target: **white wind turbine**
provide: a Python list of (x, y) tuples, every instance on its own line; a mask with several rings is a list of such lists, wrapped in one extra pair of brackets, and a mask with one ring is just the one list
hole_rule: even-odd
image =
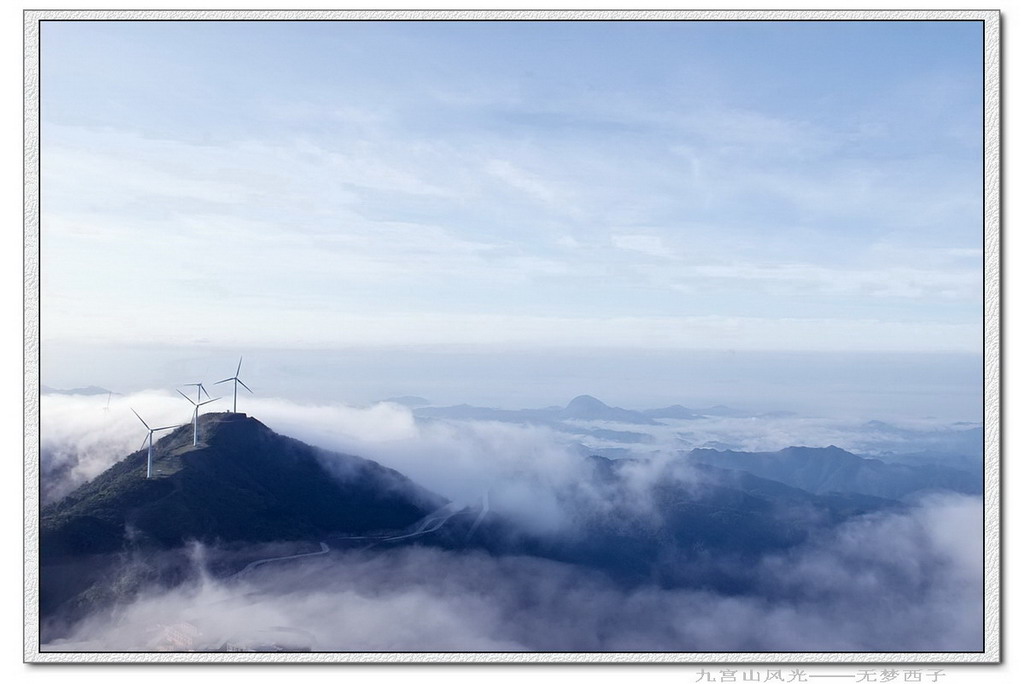
[[(194, 406), (193, 416), (194, 434), (193, 446), (197, 446), (198, 442), (198, 412), (200, 407), (218, 400), (220, 397), (199, 402), (193, 400), (179, 390), (175, 390)], [(198, 384), (201, 388), (201, 383)]]
[(197, 397), (196, 402), (201, 402), (201, 394), (206, 394), (207, 398), (210, 399), (210, 396), (204, 386), (202, 382), (197, 383), (186, 383), (181, 386), (197, 386)]
[(233, 405), (232, 412), (237, 413), (237, 388), (240, 383), (249, 393), (254, 393), (244, 382), (239, 379), (239, 374), (242, 361), (242, 357), (240, 357), (239, 363), (236, 369), (236, 372), (234, 376), (215, 383), (213, 384), (221, 384), (227, 382), (234, 382)]
[(147, 471), (146, 478), (151, 478), (153, 447), (153, 433), (164, 430), (173, 429), (180, 427), (179, 425), (151, 428), (148, 425), (134, 409), (131, 409), (133, 413), (137, 416), (149, 432), (147, 436), (144, 440), (142, 446), (145, 447), (148, 440)]

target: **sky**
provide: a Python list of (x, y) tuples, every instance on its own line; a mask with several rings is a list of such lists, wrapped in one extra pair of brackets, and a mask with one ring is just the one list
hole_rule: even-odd
[[(386, 369), (389, 349), (628, 356), (709, 349), (743, 353), (900, 353), (980, 356), (982, 334), (982, 28), (978, 22), (265, 22), (44, 22), (41, 34), (41, 310), (44, 383), (72, 385), (73, 349), (107, 350), (107, 365), (116, 364), (121, 347), (235, 350), (378, 350), (375, 368)], [(971, 396), (980, 396), (979, 362)]]

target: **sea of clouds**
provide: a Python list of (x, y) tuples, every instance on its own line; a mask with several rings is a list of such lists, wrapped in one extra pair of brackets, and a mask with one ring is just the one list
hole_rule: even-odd
[[(176, 625), (186, 625), (198, 649), (294, 641), (295, 648), (352, 651), (772, 651), (906, 651), (973, 650), (982, 648), (982, 505), (978, 498), (948, 495), (924, 498), (905, 509), (854, 518), (790, 551), (765, 556), (744, 574), (753, 579), (749, 590), (732, 596), (708, 590), (624, 586), (594, 570), (538, 558), (414, 547), (376, 551), (350, 551), (268, 565), (240, 580), (214, 577), (202, 559), (218, 552), (217, 548), (196, 555), (192, 579), (173, 588), (152, 585), (116, 607), (53, 631), (63, 636), (46, 647), (61, 650), (150, 650)], [(642, 516), (649, 486), (667, 474), (699, 487), (699, 477), (673, 463), (683, 425), (654, 426), (646, 460), (623, 469), (624, 485), (613, 503), (593, 476), (593, 464), (579, 455), (578, 437), (548, 426), (476, 421), (417, 420), (408, 408), (387, 402), (369, 406), (303, 405), (283, 400), (250, 398), (243, 409), (278, 432), (327, 449), (359, 455), (396, 469), (416, 482), (458, 503), (472, 504), (488, 491), (492, 509), (533, 534), (569, 533), (580, 510), (630, 506)], [(123, 397), (91, 396), (43, 395), (41, 407), (41, 477), (43, 502), (55, 501), (139, 447), (147, 432), (129, 408), (134, 408), (152, 427), (187, 423), (192, 410), (179, 395), (162, 392), (142, 392)], [(787, 416), (774, 419), (722, 418), (686, 422), (687, 434), (727, 437), (745, 448), (769, 449), (799, 443), (822, 446), (851, 431), (848, 426)]]
[(54, 650), (151, 650), (166, 642), (167, 629), (188, 629), (196, 649), (273, 645), (331, 651), (869, 651), (962, 651), (982, 648), (981, 505), (976, 498), (947, 496), (934, 498), (905, 513), (870, 516), (845, 523), (828, 536), (782, 554), (764, 557), (756, 569), (756, 591), (736, 596), (691, 589), (666, 590), (651, 585), (623, 588), (597, 572), (544, 559), (413, 547), (378, 553), (367, 551), (340, 552), (265, 566), (241, 580), (214, 579), (197, 560), (193, 579), (172, 589), (150, 588), (113, 611), (91, 616), (45, 647)]

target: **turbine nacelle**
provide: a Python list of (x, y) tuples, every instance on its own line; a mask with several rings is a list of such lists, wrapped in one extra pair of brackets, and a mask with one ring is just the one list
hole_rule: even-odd
[(197, 387), (197, 402), (201, 401), (201, 395), (205, 393), (208, 399), (211, 397), (201, 381), (197, 383), (185, 383), (180, 386), (193, 386)]
[(220, 384), (228, 382), (234, 382), (233, 391), (233, 407), (232, 412), (237, 414), (237, 389), (239, 384), (252, 394), (253, 392), (239, 377), (240, 369), (242, 361), (242, 357), (241, 356), (234, 376), (218, 381), (213, 384)]
[[(202, 401), (194, 401), (188, 396), (179, 390), (176, 390), (181, 396), (194, 406), (193, 417), (192, 421), (194, 425), (194, 433), (193, 446), (198, 446), (198, 412), (200, 407), (213, 402), (219, 400), (219, 397)], [(202, 389), (202, 384), (198, 382), (198, 387)], [(199, 391), (197, 390), (197, 395)]]
[(216, 398), (212, 398), (205, 401), (195, 401), (185, 394), (179, 390), (176, 390), (179, 394), (193, 405), (197, 409), (201, 406), (211, 403), (220, 399), (220, 397)]

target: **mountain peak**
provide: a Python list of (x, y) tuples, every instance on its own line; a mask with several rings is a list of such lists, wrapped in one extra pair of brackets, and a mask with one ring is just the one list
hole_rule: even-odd
[(588, 411), (598, 409), (607, 409), (607, 405), (593, 396), (584, 394), (575, 397), (566, 405), (566, 410), (570, 410)]
[(328, 452), (278, 434), (256, 419), (241, 413), (210, 413), (199, 416), (199, 443), (193, 447), (193, 426), (185, 424), (153, 444), (154, 477), (146, 478), (147, 449), (132, 453), (93, 480), (42, 510), (41, 549), (44, 557), (115, 552), (127, 544), (126, 528), (150, 545), (167, 548), (179, 546), (189, 539), (208, 540), (272, 541), (313, 538), (330, 533), (403, 528), (446, 502), (442, 498), (416, 485), (398, 472), (357, 456)]
[(566, 407), (559, 412), (560, 417), (565, 419), (594, 420), (643, 424), (658, 424), (655, 420), (641, 412), (610, 406), (590, 395), (578, 395)]
[(404, 395), (402, 396), (390, 397), (382, 401), (385, 403), (392, 403), (397, 404), (411, 408), (413, 408), (431, 405), (431, 401), (423, 397), (410, 395)]

